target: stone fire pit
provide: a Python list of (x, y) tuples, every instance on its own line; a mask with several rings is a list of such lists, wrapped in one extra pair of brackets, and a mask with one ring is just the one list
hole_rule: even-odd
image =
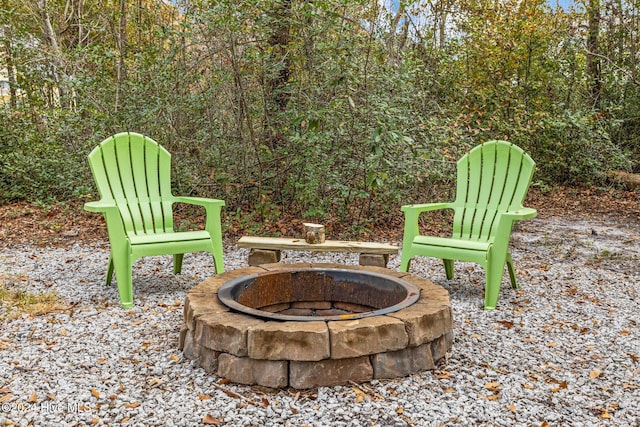
[(206, 280), (188, 292), (185, 302), (183, 327), (180, 334), (179, 346), (187, 358), (198, 361), (199, 367), (237, 383), (254, 384), (275, 388), (290, 387), (300, 389), (405, 376), (423, 370), (433, 369), (435, 363), (451, 348), (453, 321), (448, 292), (444, 288), (418, 276), (377, 267), (302, 263), (298, 264), (270, 264), (230, 271)]

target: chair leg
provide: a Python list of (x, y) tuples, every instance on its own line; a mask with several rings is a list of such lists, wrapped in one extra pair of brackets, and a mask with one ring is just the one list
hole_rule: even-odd
[(107, 272), (106, 275), (105, 286), (109, 286), (112, 282), (113, 273), (114, 269), (113, 257), (111, 253), (110, 254), (108, 264)]
[(500, 266), (489, 264), (486, 270), (485, 298), (484, 307), (485, 310), (493, 310), (496, 308), (500, 290), (503, 271), (504, 271), (504, 263)]
[(224, 264), (223, 251), (222, 246), (217, 246), (213, 248), (212, 256), (213, 256), (216, 273), (216, 274), (220, 274), (224, 272)]
[(443, 259), (443, 261), (445, 269), (446, 276), (448, 280), (452, 280), (454, 277), (454, 262), (453, 260)]
[(117, 284), (122, 307), (125, 308), (133, 308), (132, 270), (132, 262), (130, 256), (123, 256), (121, 257), (114, 257), (114, 262)]
[(512, 258), (510, 254), (507, 254), (506, 262), (510, 278), (511, 285), (513, 289), (517, 289), (518, 287), (514, 268)]
[(411, 256), (407, 253), (406, 256), (404, 250), (401, 256), (401, 261), (399, 270), (402, 272), (408, 272), (410, 267)]
[(178, 275), (181, 271), (183, 258), (184, 254), (174, 254), (173, 273)]

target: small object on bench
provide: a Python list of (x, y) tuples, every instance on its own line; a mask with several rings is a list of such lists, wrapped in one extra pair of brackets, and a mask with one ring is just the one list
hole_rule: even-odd
[(325, 242), (325, 226), (320, 224), (310, 223), (303, 223), (305, 230), (305, 241), (310, 244), (320, 244)]
[(325, 240), (324, 243), (311, 244), (306, 242), (305, 239), (264, 237), (252, 236), (244, 236), (239, 239), (237, 246), (241, 248), (251, 248), (248, 261), (249, 265), (253, 266), (268, 263), (279, 262), (282, 250), (312, 251), (319, 252), (347, 252), (360, 254), (359, 265), (386, 267), (388, 262), (389, 254), (398, 254), (398, 246), (385, 243), (353, 241), (347, 241)]

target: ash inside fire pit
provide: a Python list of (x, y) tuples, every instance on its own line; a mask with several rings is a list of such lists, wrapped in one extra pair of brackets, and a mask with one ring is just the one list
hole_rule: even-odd
[(419, 297), (419, 289), (404, 280), (372, 272), (337, 269), (317, 269), (296, 271), (277, 271), (241, 277), (227, 282), (218, 292), (219, 299), (231, 309), (266, 319), (296, 321), (341, 320), (356, 319), (395, 312), (416, 302)]

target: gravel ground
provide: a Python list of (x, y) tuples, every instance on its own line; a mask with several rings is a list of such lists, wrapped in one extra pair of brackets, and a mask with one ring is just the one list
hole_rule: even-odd
[[(102, 286), (109, 247), (75, 245), (67, 248), (19, 247), (0, 250), (0, 279), (6, 287), (35, 292), (57, 292), (64, 308), (42, 315), (14, 317), (15, 309), (0, 306), (0, 425), (106, 425), (353, 426), (451, 426), (455, 425), (542, 426), (640, 426), (640, 224), (598, 220), (556, 218), (523, 222), (513, 234), (512, 243), (520, 290), (512, 290), (505, 275), (497, 311), (482, 311), (484, 272), (474, 264), (456, 263), (456, 279), (448, 282), (438, 260), (419, 258), (413, 261), (411, 272), (439, 283), (450, 291), (455, 319), (455, 338), (451, 354), (434, 370), (402, 379), (311, 390), (273, 390), (229, 384), (195, 366), (177, 350), (178, 333), (182, 322), (182, 303), (188, 289), (214, 273), (211, 259), (204, 254), (186, 255), (182, 275), (171, 275), (171, 257), (152, 257), (139, 260), (134, 267), (135, 309), (120, 309), (116, 287)], [(357, 263), (356, 255), (295, 253), (288, 252), (283, 262), (303, 261)], [(225, 251), (226, 270), (245, 267), (247, 252), (229, 244)], [(392, 257), (389, 267), (397, 270), (400, 257)]]

